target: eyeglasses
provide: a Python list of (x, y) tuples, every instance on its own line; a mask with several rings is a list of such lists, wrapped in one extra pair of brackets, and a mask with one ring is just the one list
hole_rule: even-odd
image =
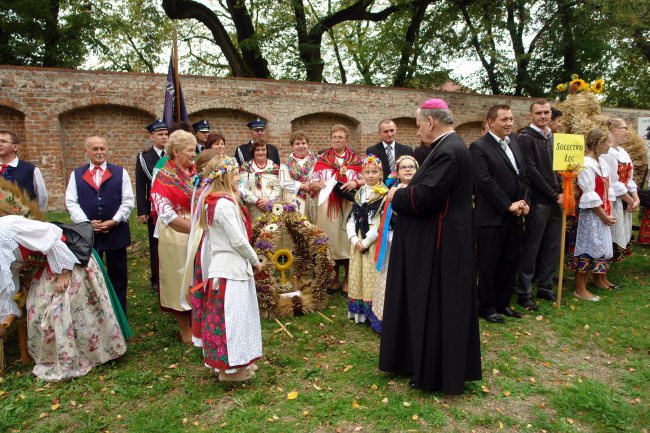
[(14, 142), (2, 139), (0, 139), (0, 143), (5, 144), (15, 144)]

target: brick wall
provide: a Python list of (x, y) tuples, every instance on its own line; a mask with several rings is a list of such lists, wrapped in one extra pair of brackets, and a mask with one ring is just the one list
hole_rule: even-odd
[[(391, 88), (236, 78), (182, 76), (181, 80), (191, 123), (207, 118), (214, 130), (224, 133), (227, 140), (226, 153), (233, 154), (235, 147), (249, 139), (246, 123), (258, 117), (268, 121), (266, 140), (278, 146), (283, 157), (290, 151), (288, 139), (292, 131), (303, 130), (309, 136), (313, 151), (323, 149), (329, 144), (329, 129), (333, 123), (342, 123), (352, 130), (350, 142), (353, 149), (360, 151), (377, 142), (377, 125), (382, 118), (394, 118), (398, 131), (398, 141), (415, 146), (420, 144), (416, 133), (414, 114), (420, 101), (433, 97), (445, 98), (454, 113), (457, 130), (468, 143), (477, 138), (487, 109), (493, 104), (506, 103), (513, 107), (517, 129), (526, 125), (529, 99), (525, 98)], [(83, 143), (89, 135), (100, 134), (109, 138), (109, 161), (125, 166), (134, 179), (133, 167), (137, 152), (148, 146), (148, 135), (144, 127), (162, 114), (163, 92), (167, 78), (161, 74), (142, 74), (0, 66), (0, 128), (15, 131), (23, 143), (20, 150), (21, 156), (42, 168), (50, 194), (50, 208), (61, 208), (66, 184), (71, 169), (85, 162)], [(650, 111), (622, 109), (604, 110), (624, 118), (636, 129), (636, 117), (650, 115)]]

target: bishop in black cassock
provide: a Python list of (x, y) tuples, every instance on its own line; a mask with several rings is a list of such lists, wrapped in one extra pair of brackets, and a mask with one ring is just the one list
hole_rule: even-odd
[(472, 214), (472, 160), (465, 143), (452, 129), (453, 117), (443, 100), (433, 99), (424, 102), (417, 114), (418, 132), (423, 141), (433, 149), (407, 187), (395, 190), (392, 199), (392, 208), (399, 216), (394, 232), (388, 271), (379, 367), (382, 371), (413, 375), (411, 385), (417, 388), (449, 394), (463, 393), (464, 381), (481, 380), (481, 369), (477, 295), (473, 280), (474, 270), (474, 256)]

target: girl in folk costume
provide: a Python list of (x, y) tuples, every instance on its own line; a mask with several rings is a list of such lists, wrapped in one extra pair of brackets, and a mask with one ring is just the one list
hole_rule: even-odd
[(611, 228), (617, 220), (612, 215), (612, 205), (610, 201), (616, 199), (610, 183), (610, 175), (607, 164), (601, 164), (598, 156), (608, 152), (611, 136), (606, 129), (594, 128), (587, 133), (584, 166), (577, 176), (578, 190), (578, 196), (577, 215), (569, 239), (567, 269), (575, 271), (575, 286), (574, 297), (588, 301), (600, 301), (599, 297), (594, 295), (587, 290), (587, 281), (589, 273), (593, 274), (594, 284), (605, 284), (603, 279), (613, 254)]
[(347, 293), (348, 285), (348, 271), (350, 247), (346, 231), (346, 219), (351, 208), (351, 202), (342, 197), (341, 194), (348, 194), (364, 183), (359, 180), (362, 166), (362, 159), (358, 154), (347, 147), (349, 136), (349, 129), (343, 125), (333, 125), (330, 131), (331, 147), (323, 152), (318, 158), (311, 177), (311, 189), (317, 193), (333, 180), (340, 182), (340, 188), (331, 190), (327, 199), (318, 206), (316, 220), (316, 224), (329, 236), (329, 244), (336, 264), (335, 276), (329, 291), (335, 291), (340, 287), (338, 278), (339, 274), (339, 267), (343, 267), (344, 273), (343, 291)]
[(243, 164), (240, 169), (239, 191), (246, 205), (253, 222), (256, 222), (259, 216), (266, 212), (270, 202), (279, 198), (281, 192), (279, 182), (279, 166), (269, 159), (267, 145), (264, 141), (258, 141), (251, 145), (252, 149), (253, 159)]
[[(630, 156), (622, 146), (628, 139), (628, 128), (626, 122), (619, 118), (610, 118), (607, 123), (609, 130), (612, 135), (612, 144), (607, 154), (600, 158), (609, 166), (613, 188), (616, 195), (616, 201), (613, 205), (613, 215), (616, 219), (616, 223), (612, 228), (612, 236), (614, 244), (614, 261), (621, 261), (623, 257), (632, 254), (629, 245), (632, 233), (632, 212), (638, 209), (640, 202), (637, 193), (637, 187), (633, 179), (634, 169)], [(607, 281), (609, 287), (616, 287)]]
[(234, 158), (212, 159), (205, 168), (210, 173), (203, 181), (206, 187), (196, 206), (201, 209), (198, 223), (208, 232), (211, 258), (206, 280), (199, 286), (193, 288), (190, 293), (193, 310), (192, 332), (194, 345), (203, 348), (204, 364), (218, 374), (221, 381), (241, 381), (250, 379), (256, 369), (254, 362), (262, 356), (261, 328), (253, 272), (260, 272), (262, 267), (250, 243), (251, 231), (251, 220), (245, 207), (240, 203), (237, 191), (239, 179), (239, 168)]
[[(371, 327), (376, 331), (381, 334), (381, 323), (383, 316), (387, 273), (393, 233), (393, 227), (397, 219), (397, 214), (392, 211), (391, 202), (385, 201), (383, 207), (379, 232), (374, 255), (376, 270), (379, 272), (378, 283), (373, 295), (372, 302), (372, 310), (375, 320), (371, 320)], [(396, 186), (399, 188), (407, 185), (415, 174), (419, 166), (418, 161), (412, 156), (408, 155), (404, 155), (397, 159), (395, 166), (396, 166), (397, 172), (390, 175), (386, 182), (387, 187)]]
[(372, 311), (372, 299), (378, 283), (379, 273), (375, 270), (373, 245), (378, 237), (379, 215), (384, 198), (388, 191), (387, 187), (381, 183), (383, 174), (381, 161), (375, 156), (370, 154), (364, 159), (362, 173), (365, 183), (355, 195), (352, 210), (348, 219), (347, 228), (347, 234), (351, 243), (349, 288), (348, 295), (348, 318), (354, 319), (355, 323), (363, 323), (368, 319), (371, 325), (377, 326), (378, 321)]
[(307, 136), (301, 131), (297, 131), (292, 134), (290, 140), (293, 150), (287, 159), (280, 169), (280, 186), (284, 190), (287, 201), (295, 199), (298, 203), (301, 214), (307, 216), (308, 220), (313, 222), (315, 218), (314, 212), (310, 211), (314, 204), (310, 192), (310, 185), (309, 181), (317, 158), (309, 149), (309, 141)]

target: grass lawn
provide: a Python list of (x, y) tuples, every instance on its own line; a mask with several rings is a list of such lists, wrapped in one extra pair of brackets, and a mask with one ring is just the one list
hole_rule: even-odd
[[(219, 383), (203, 365), (200, 350), (180, 344), (173, 318), (159, 312), (156, 297), (149, 292), (146, 227), (132, 222), (134, 242), (129, 254), (130, 265), (129, 320), (134, 332), (123, 358), (94, 369), (85, 377), (68, 382), (49, 384), (35, 379), (31, 374), (32, 365), (20, 366), (14, 335), (6, 343), (7, 371), (0, 381), (0, 432), (122, 432), (189, 432), (212, 431), (251, 432), (387, 432), (408, 431), (483, 432), (492, 431), (553, 432), (647, 432), (650, 425), (649, 407), (650, 397), (650, 314), (650, 248), (636, 246), (632, 257), (614, 266), (609, 279), (622, 284), (620, 292), (596, 291), (604, 299), (596, 304), (573, 299), (571, 274), (566, 276), (562, 310), (559, 314), (549, 303), (543, 301), (537, 314), (526, 313), (524, 320), (509, 319), (504, 326), (480, 322), (484, 380), (467, 384), (465, 395), (451, 397), (409, 389), (408, 378), (391, 376), (377, 371), (379, 338), (370, 328), (347, 321), (346, 299), (339, 295), (332, 297), (324, 312), (332, 323), (315, 314), (283, 321), (295, 338), (291, 339), (272, 321), (262, 321), (264, 357), (257, 375), (250, 383), (234, 385)], [(51, 214), (52, 219), (63, 219), (62, 214)]]

